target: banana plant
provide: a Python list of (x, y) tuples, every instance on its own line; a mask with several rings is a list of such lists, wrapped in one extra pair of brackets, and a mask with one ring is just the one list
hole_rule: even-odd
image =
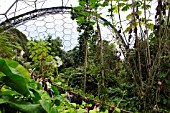
[(65, 98), (60, 95), (59, 94), (58, 90), (53, 86), (52, 88), (55, 95), (53, 98), (49, 98), (51, 97), (43, 90), (38, 90), (38, 83), (35, 81), (30, 79), (30, 76), (27, 70), (21, 65), (18, 62), (6, 59), (0, 59), (0, 112), (3, 113), (7, 113), (5, 112), (12, 113), (10, 112), (15, 113), (21, 112), (28, 113), (57, 113), (58, 111), (57, 105), (58, 106), (59, 106), (61, 102), (65, 101)]

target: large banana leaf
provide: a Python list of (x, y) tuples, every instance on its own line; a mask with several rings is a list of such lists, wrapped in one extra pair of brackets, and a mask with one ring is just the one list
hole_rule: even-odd
[(43, 108), (47, 113), (51, 113), (51, 111), (52, 105), (50, 101), (46, 100), (40, 100), (40, 103)]
[[(2, 83), (9, 87), (10, 88), (5, 89), (1, 89), (0, 94), (0, 109), (2, 108), (6, 110), (11, 109), (9, 110), (10, 112), (13, 108), (16, 112), (20, 111), (26, 113), (44, 113), (42, 112), (51, 113), (56, 113), (58, 112), (57, 107), (56, 105), (60, 105), (60, 100), (57, 98), (50, 98), (48, 94), (45, 91), (41, 90), (36, 90), (37, 88), (37, 84), (35, 81), (31, 81), (30, 78), (30, 76), (26, 69), (23, 67), (18, 63), (14, 61), (4, 59), (0, 59), (0, 83)], [(53, 87), (54, 92), (56, 95), (55, 97), (59, 96), (59, 93), (57, 89)]]
[[(29, 74), (27, 70), (17, 62), (10, 60), (4, 59), (0, 59), (0, 81), (4, 83), (6, 85), (10, 87), (14, 90), (23, 95), (29, 95), (29, 90), (27, 84), (28, 83), (30, 79), (29, 78)], [(1, 76), (2, 75), (4, 76)]]
[(1, 96), (0, 101), (0, 106), (7, 105), (9, 105), (11, 109), (16, 109), (14, 110), (20, 111), (26, 113), (41, 113), (45, 112), (41, 105), (39, 104), (32, 104), (28, 102), (26, 102), (22, 100), (18, 101), (20, 100), (17, 100), (11, 96), (9, 95), (4, 95), (2, 96), (1, 94), (0, 98)]

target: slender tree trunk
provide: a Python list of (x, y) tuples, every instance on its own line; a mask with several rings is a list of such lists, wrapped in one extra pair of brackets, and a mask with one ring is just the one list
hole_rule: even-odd
[[(100, 27), (98, 22), (97, 9), (96, 12), (96, 18), (97, 28), (99, 41), (100, 51), (100, 64), (101, 62), (100, 66), (101, 72), (101, 77), (99, 78), (101, 78), (100, 82), (99, 86), (100, 84), (99, 89), (100, 95), (101, 94), (101, 91), (100, 90), (106, 90), (104, 89), (103, 89), (105, 84), (104, 81), (105, 83), (104, 69), (104, 65), (103, 52), (103, 41), (101, 35)], [(104, 94), (101, 95), (102, 97), (102, 100), (104, 100)]]
[(85, 49), (85, 55), (84, 68), (84, 94), (86, 94), (86, 80), (87, 82), (86, 78), (87, 79), (86, 75), (87, 71), (87, 55), (88, 49), (87, 51), (88, 47), (87, 39), (85, 37), (85, 45), (84, 43), (85, 47), (84, 45)]

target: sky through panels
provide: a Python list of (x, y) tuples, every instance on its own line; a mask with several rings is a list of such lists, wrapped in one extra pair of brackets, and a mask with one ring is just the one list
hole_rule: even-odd
[(12, 17), (14, 17), (21, 14), (31, 11), (35, 9), (47, 8), (54, 7), (65, 6), (70, 7), (72, 5), (73, 7), (78, 5), (78, 0), (1, 0), (0, 3), (0, 22), (1, 22), (8, 18), (8, 19)]

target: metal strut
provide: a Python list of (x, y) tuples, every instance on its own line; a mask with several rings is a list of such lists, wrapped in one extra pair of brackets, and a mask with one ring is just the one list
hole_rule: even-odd
[[(13, 27), (17, 26), (26, 22), (29, 20), (35, 19), (42, 16), (46, 15), (57, 14), (61, 13), (62, 14), (69, 14), (73, 8), (74, 7), (61, 6), (59, 7), (54, 7), (48, 8), (36, 9), (29, 12), (24, 13), (20, 15), (7, 19), (1, 23), (0, 22), (0, 26), (3, 26), (6, 30)], [(127, 45), (124, 40), (123, 38), (116, 28), (110, 23), (105, 19), (101, 17), (100, 16), (99, 22), (103, 24), (106, 22), (109, 23), (108, 26), (109, 27), (114, 30), (118, 37), (119, 36), (121, 40), (121, 41), (125, 48)], [(63, 0), (62, 1), (62, 6), (63, 4)]]
[(62, 7), (52, 7), (50, 8), (36, 9), (29, 12), (24, 13), (20, 15), (7, 19), (1, 23), (0, 22), (0, 26), (4, 26), (5, 29), (9, 29), (9, 28), (25, 23), (23, 22), (28, 22), (26, 21), (30, 20), (46, 15), (53, 14), (57, 14), (61, 13), (68, 14), (72, 9), (72, 7), (66, 7), (60, 6)]

